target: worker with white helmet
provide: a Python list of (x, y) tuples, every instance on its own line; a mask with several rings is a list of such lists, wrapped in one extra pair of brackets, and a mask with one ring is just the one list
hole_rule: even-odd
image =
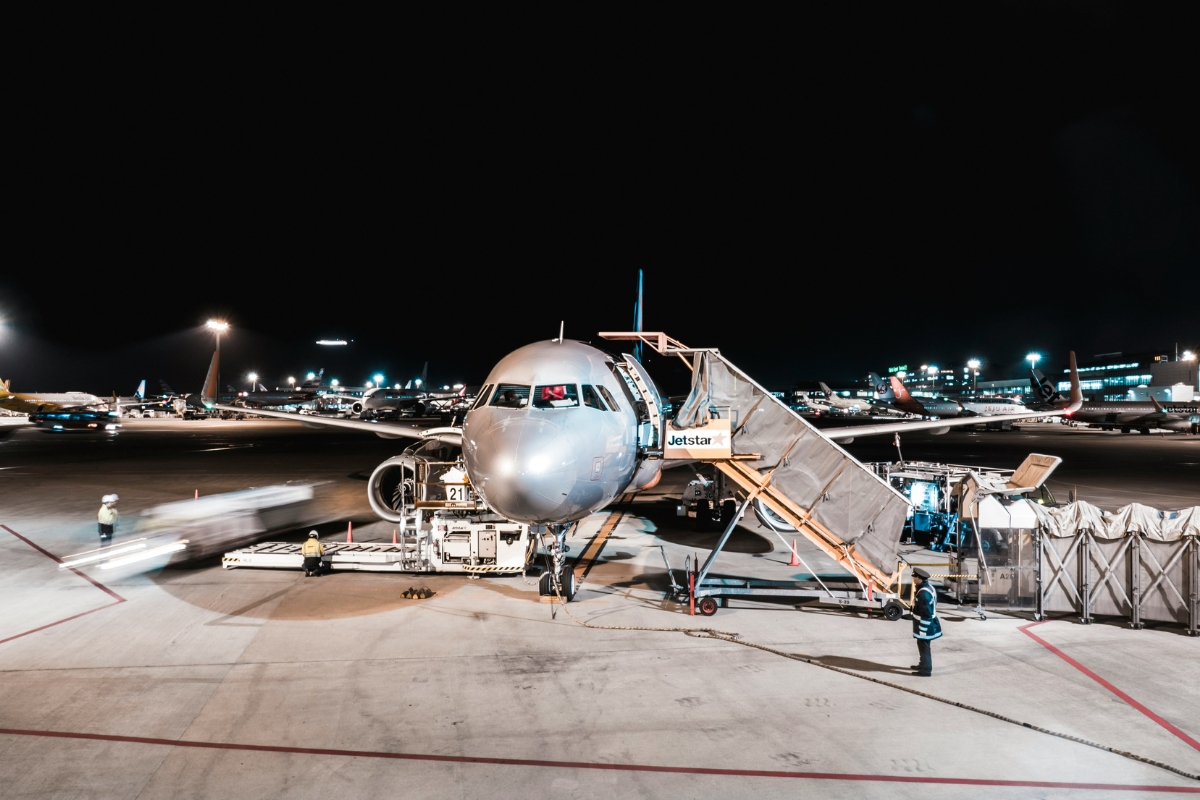
[(320, 575), (321, 567), (321, 558), (325, 552), (323, 546), (319, 539), (319, 533), (312, 529), (302, 547), (301, 553), (303, 557), (303, 567), (306, 578), (315, 575)]
[(101, 547), (109, 546), (112, 539), (118, 514), (116, 507), (119, 497), (115, 494), (107, 494), (102, 497), (102, 505), (99, 510), (98, 514), (99, 532)]

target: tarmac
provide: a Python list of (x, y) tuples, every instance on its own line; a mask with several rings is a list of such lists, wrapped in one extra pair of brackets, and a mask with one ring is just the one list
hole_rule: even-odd
[[(687, 554), (705, 558), (716, 537), (675, 516), (671, 494), (691, 477), (686, 467), (669, 471), (659, 488), (585, 520), (570, 541), (583, 580), (577, 601), (564, 608), (539, 600), (533, 579), (341, 573), (306, 580), (299, 571), (223, 570), (216, 562), (139, 572), (59, 569), (59, 558), (96, 546), (95, 514), (102, 493), (121, 494), (118, 543), (140, 510), (162, 502), (292, 480), (324, 481), (324, 539), (339, 539), (353, 519), (356, 541), (390, 540), (392, 527), (374, 520), (365, 497), (366, 476), (403, 443), (268, 421), (132, 422), (114, 437), (21, 431), (0, 443), (0, 792), (5, 798), (378, 797), (927, 797), (1133, 797), (1200, 792), (1200, 780), (1034, 729), (1048, 728), (1200, 775), (1200, 641), (1167, 624), (1141, 630), (989, 614), (987, 620), (943, 603), (944, 637), (934, 644), (935, 675), (925, 679), (908, 674), (917, 653), (909, 625), (872, 614), (738, 602), (705, 619), (666, 599), (669, 562), (679, 580)], [(1167, 509), (1200, 504), (1200, 438), (1097, 433), (1033, 424), (1018, 431), (904, 436), (904, 457), (1014, 468), (1031, 450), (1065, 457), (1051, 488), (1111, 508), (1134, 500)], [(795, 579), (783, 545), (747, 519), (716, 566), (722, 574)], [(858, 440), (846, 448), (862, 460), (895, 460), (891, 441)], [(669, 630), (629, 629), (715, 628), (771, 650)], [(834, 568), (801, 539), (801, 554), (817, 573)], [(400, 597), (412, 585), (435, 590), (427, 601)]]

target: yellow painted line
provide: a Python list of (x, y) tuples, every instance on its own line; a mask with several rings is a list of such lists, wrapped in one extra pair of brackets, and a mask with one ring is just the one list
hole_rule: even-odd
[(624, 511), (614, 510), (602, 525), (599, 531), (593, 538), (577, 562), (575, 569), (576, 581), (578, 585), (590, 570), (609, 536), (623, 517)]

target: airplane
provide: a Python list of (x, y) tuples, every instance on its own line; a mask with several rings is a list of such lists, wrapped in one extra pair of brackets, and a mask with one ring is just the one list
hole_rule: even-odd
[[(1164, 405), (1152, 397), (1147, 401), (1087, 401), (1068, 417), (1072, 420), (1110, 431), (1120, 429), (1122, 433), (1129, 433), (1135, 429), (1146, 435), (1154, 428), (1183, 432), (1200, 433), (1200, 403), (1168, 403)], [(1038, 369), (1032, 369), (1030, 383), (1036, 396), (1042, 400), (1036, 407), (1053, 409), (1064, 407), (1068, 401)]]
[(945, 399), (928, 398), (919, 400), (910, 394), (900, 379), (892, 374), (886, 382), (881, 380), (877, 374), (872, 372), (868, 375), (875, 390), (877, 404), (903, 412), (920, 416), (939, 418), (956, 417), (962, 414), (963, 408), (958, 402)]
[[(554, 585), (568, 602), (575, 595), (575, 577), (566, 566), (566, 534), (577, 522), (611, 504), (618, 496), (654, 487), (661, 477), (662, 429), (651, 422), (663, 419), (663, 400), (646, 368), (630, 353), (616, 357), (587, 343), (562, 338), (528, 344), (503, 357), (492, 369), (461, 426), (422, 428), (390, 422), (307, 416), (262, 409), (251, 412), (259, 416), (373, 433), (383, 438), (412, 438), (420, 444), (378, 466), (367, 485), (372, 507), (385, 519), (395, 510), (381, 483), (386, 470), (406, 459), (420, 458), (423, 447), (438, 452), (441, 460), (461, 458), (469, 485), (492, 511), (506, 519), (529, 524), (540, 532), (552, 565), (542, 577), (540, 592), (551, 595)], [(937, 433), (954, 426), (976, 423), (973, 418), (861, 426), (821, 431), (820, 435), (835, 441), (850, 441), (857, 437), (926, 430)], [(1078, 405), (1074, 399), (1067, 409), (1022, 414), (1019, 418), (1060, 416)], [(246, 409), (216, 403), (216, 409), (242, 412)], [(1072, 397), (1081, 399), (1074, 369)]]
[[(144, 382), (139, 387), (139, 393), (143, 398), (140, 402), (127, 403), (121, 402), (116, 409), (136, 416), (148, 411), (172, 413), (183, 419), (208, 419), (210, 410), (205, 398), (215, 398), (217, 394), (217, 374), (219, 359), (219, 354), (215, 351), (201, 392), (182, 394), (175, 391), (161, 378), (159, 382), (162, 393), (157, 398), (144, 399)], [(231, 392), (230, 397), (236, 396), (236, 392)]]
[[(813, 395), (807, 392), (798, 393), (806, 405), (815, 410), (820, 411), (838, 412), (848, 414), (871, 413), (874, 407), (867, 400), (860, 398), (848, 398), (840, 396), (828, 387), (824, 382), (819, 382), (820, 389), (825, 393), (824, 397)], [(881, 410), (885, 410), (882, 406)]]
[(107, 409), (107, 403), (94, 395), (83, 392), (49, 393), (12, 393), (11, 388), (11, 381), (0, 381), (0, 408), (19, 413), (35, 413), (39, 411), (53, 411), (75, 409)]
[(969, 398), (960, 398), (959, 402), (965, 411), (978, 416), (989, 416), (1020, 413), (1028, 408), (1018, 399), (1010, 397), (992, 396), (982, 396)]

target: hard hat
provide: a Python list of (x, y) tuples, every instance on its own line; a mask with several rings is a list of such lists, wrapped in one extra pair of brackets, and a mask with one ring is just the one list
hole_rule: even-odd
[(118, 502), (118, 495), (114, 494), (109, 494), (102, 497), (102, 503), (106, 504), (110, 504)]
[(311, 538), (318, 538), (319, 536), (318, 532), (315, 530), (313, 530), (309, 532), (308, 537)]

